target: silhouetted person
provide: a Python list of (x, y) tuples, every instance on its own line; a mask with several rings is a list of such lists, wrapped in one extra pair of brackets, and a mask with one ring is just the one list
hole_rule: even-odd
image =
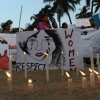
[(62, 23), (62, 28), (67, 29), (68, 27), (67, 23), (63, 22), (65, 23)]
[(54, 22), (53, 21), (52, 26), (54, 29), (58, 28), (58, 26), (56, 22)]
[(90, 19), (89, 22), (90, 20), (90, 26), (91, 24), (90, 28), (95, 28), (96, 27), (94, 19)]
[(90, 26), (81, 26), (81, 29), (90, 28), (96, 28), (97, 29), (94, 19), (90, 19), (89, 22), (90, 22)]
[(51, 28), (48, 18), (48, 16), (47, 15), (43, 15), (38, 23), (36, 28), (38, 29), (36, 30), (47, 30)]
[(3, 34), (4, 33), (10, 33), (10, 29), (13, 22), (10, 20), (9, 20), (6, 22), (1, 24)]

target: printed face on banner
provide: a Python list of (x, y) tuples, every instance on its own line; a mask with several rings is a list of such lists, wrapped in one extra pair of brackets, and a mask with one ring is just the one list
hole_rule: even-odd
[(42, 61), (40, 60), (42, 60), (46, 57), (45, 54), (46, 53), (48, 53), (50, 56), (52, 54), (56, 47), (52, 37), (47, 34), (44, 32), (40, 31), (40, 33), (37, 33), (31, 36), (27, 41), (27, 48), (30, 56), (36, 60)]
[(8, 70), (8, 65), (9, 59), (7, 54), (8, 48), (8, 44), (6, 40), (4, 38), (0, 37), (0, 69), (7, 70)]
[(55, 65), (55, 66), (59, 63), (60, 59), (60, 55), (62, 51), (62, 43), (60, 38), (59, 35), (58, 35), (56, 30), (40, 30), (42, 31), (37, 31), (37, 32), (33, 34), (31, 32), (31, 35), (22, 41), (21, 39), (18, 44), (19, 44), (19, 46), (22, 50), (22, 51), (27, 53), (25, 54), (28, 54), (33, 60), (34, 58), (34, 62), (36, 62), (37, 64), (37, 62), (41, 64), (45, 64), (46, 52), (48, 55), (49, 60), (48, 63), (50, 65)]

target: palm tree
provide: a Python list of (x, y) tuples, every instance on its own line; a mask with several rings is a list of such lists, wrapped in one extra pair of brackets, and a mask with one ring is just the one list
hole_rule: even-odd
[(88, 10), (91, 9), (87, 6), (83, 6), (83, 8), (79, 10), (82, 10), (77, 14), (76, 15), (77, 20), (79, 18), (86, 18), (91, 17), (86, 15), (89, 13)]
[[(91, 16), (93, 15), (93, 7), (94, 7), (94, 3), (95, 3), (95, 1), (97, 1), (97, 0), (86, 0), (86, 4), (87, 4), (87, 6), (91, 6)], [(98, 0), (99, 1), (99, 0)]]
[(50, 6), (50, 2), (54, 2), (56, 0), (45, 0), (42, 2), (46, 3), (49, 2), (49, 4)]
[(50, 5), (46, 5), (45, 7), (40, 10), (38, 14), (34, 14), (34, 15), (30, 17), (30, 20), (34, 19), (33, 20), (35, 21), (31, 24), (28, 24), (25, 30), (34, 30), (32, 29), (36, 28), (36, 26), (38, 22), (43, 15), (48, 15), (50, 21), (53, 22), (55, 21), (54, 15), (55, 14), (51, 12), (51, 6)]
[[(51, 2), (55, 2), (53, 4), (52, 10), (50, 11), (54, 12), (55, 10), (55, 13), (60, 13), (58, 12), (65, 13), (68, 15), (71, 25), (72, 23), (71, 18), (69, 13), (69, 9), (70, 10), (74, 11), (76, 7), (74, 6), (79, 3), (80, 3), (81, 0), (44, 0), (44, 2), (49, 2), (47, 1)], [(58, 17), (58, 18), (60, 18), (64, 15), (62, 14), (57, 14), (62, 16)], [(64, 12), (61, 12), (61, 8), (62, 10)], [(61, 21), (59, 19), (58, 20)], [(60, 23), (60, 22), (59, 21), (59, 23)]]
[(86, 5), (89, 6), (90, 6), (90, 4), (91, 0), (86, 0)]
[(100, 8), (100, 0), (94, 0), (95, 12), (96, 13)]
[(60, 9), (57, 9), (56, 13), (57, 11), (57, 18), (59, 23), (59, 27), (62, 27), (60, 26), (61, 24), (61, 17), (62, 17), (64, 13), (63, 9), (59, 8)]

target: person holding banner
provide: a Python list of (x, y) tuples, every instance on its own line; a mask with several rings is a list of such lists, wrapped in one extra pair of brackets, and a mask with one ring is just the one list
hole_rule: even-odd
[(94, 19), (91, 18), (90, 20), (89, 18), (90, 26), (81, 26), (81, 29), (89, 28), (93, 28), (98, 29), (96, 26), (96, 24), (94, 20)]
[(53, 22), (52, 25), (53, 28), (56, 29), (58, 28), (58, 26), (56, 22)]
[(95, 22), (94, 19), (90, 19), (89, 22), (90, 20), (90, 26), (91, 24), (90, 28), (96, 28)]
[(19, 44), (20, 48), (24, 51), (22, 52), (26, 52), (26, 54), (27, 54), (36, 61), (42, 62), (40, 61), (45, 61), (46, 56), (45, 53), (49, 54), (48, 55), (49, 61), (49, 66), (54, 66), (58, 67), (60, 60), (60, 56), (62, 52), (63, 47), (62, 42), (56, 30), (43, 30), (39, 31), (34, 34), (33, 34), (27, 38), (26, 39), (25, 41), (19, 41)]
[(37, 25), (37, 30), (47, 30), (51, 28), (48, 18), (48, 16), (47, 15), (43, 15)]
[(68, 25), (65, 21), (63, 24), (62, 22), (62, 27), (63, 29), (67, 29), (68, 27)]

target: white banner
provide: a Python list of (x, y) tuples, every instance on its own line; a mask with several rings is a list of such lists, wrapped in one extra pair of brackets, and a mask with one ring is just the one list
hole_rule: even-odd
[[(93, 48), (93, 56), (94, 56), (94, 58), (96, 58), (96, 54), (98, 53), (100, 55), (100, 29), (99, 30), (96, 30), (95, 29), (92, 31), (89, 30), (89, 31), (88, 30), (87, 31), (85, 30), (85, 32), (87, 32), (87, 35), (83, 35), (81, 36), (82, 42), (83, 45), (82, 45), (82, 48), (83, 48), (83, 57), (90, 57), (90, 50), (89, 50), (91, 46)], [(94, 31), (95, 30), (95, 31)]]
[[(21, 32), (17, 34), (17, 59), (16, 70), (24, 70), (25, 68), (25, 63), (26, 65), (27, 70), (42, 70), (46, 69), (45, 63), (46, 65), (48, 61), (49, 68), (52, 69), (58, 68), (61, 67), (61, 54), (63, 50), (63, 65), (65, 70), (75, 70), (77, 66), (76, 67), (77, 63), (80, 70), (81, 69), (83, 68), (83, 63), (82, 58), (83, 58), (82, 54), (81, 41), (81, 36), (80, 31), (79, 31), (75, 29), (74, 30), (70, 29), (67, 30), (61, 29), (57, 30), (49, 30), (43, 31), (45, 30), (37, 31), (31, 31)], [(45, 53), (48, 53), (48, 59), (46, 59), (46, 57)], [(79, 55), (77, 57), (77, 53), (78, 51)], [(24, 55), (24, 52), (26, 52), (26, 55)]]
[(75, 19), (75, 21), (76, 27), (87, 26), (91, 26), (90, 23), (89, 18), (85, 18), (81, 19)]
[[(4, 33), (0, 33), (0, 37), (3, 37), (8, 43), (8, 45), (9, 53), (7, 54), (12, 55), (13, 61), (16, 61), (16, 34), (10, 34)], [(0, 48), (4, 49), (1, 47), (0, 47)]]

